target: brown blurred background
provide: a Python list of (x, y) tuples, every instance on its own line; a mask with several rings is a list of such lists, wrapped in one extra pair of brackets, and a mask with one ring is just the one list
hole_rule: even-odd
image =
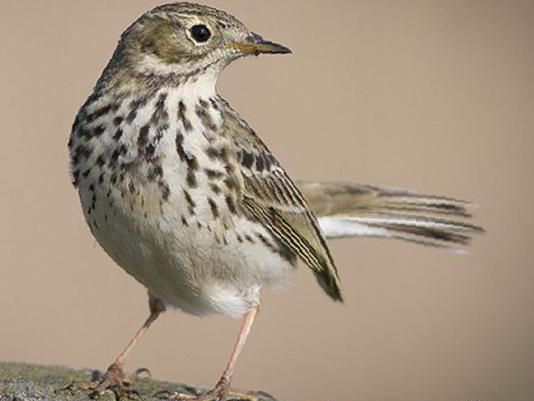
[[(331, 244), (343, 279), (346, 305), (335, 305), (326, 298), (307, 269), (301, 268), (291, 289), (282, 293), (265, 293), (262, 311), (237, 369), (236, 386), (266, 390), (286, 400), (528, 401), (534, 398), (534, 267), (532, 262), (534, 141), (534, 3), (530, 1), (205, 1), (235, 14), (252, 29), (293, 49), (294, 55), (243, 60), (230, 67), (221, 78), (219, 90), (262, 135), (295, 178), (337, 180), (403, 187), (472, 200), (480, 204), (475, 215), (489, 233), (476, 239), (467, 257), (382, 239), (344, 240)], [(82, 219), (76, 194), (69, 182), (66, 143), (73, 118), (109, 58), (122, 30), (134, 19), (160, 1), (1, 0), (0, 9), (1, 61), (0, 65), (1, 173), (0, 222), (0, 359), (104, 369), (146, 317), (146, 291), (120, 269), (99, 249)], [(216, 317), (199, 319), (172, 312), (160, 319), (131, 355), (126, 368), (150, 367), (155, 377), (211, 386), (223, 367), (238, 329), (238, 321)]]

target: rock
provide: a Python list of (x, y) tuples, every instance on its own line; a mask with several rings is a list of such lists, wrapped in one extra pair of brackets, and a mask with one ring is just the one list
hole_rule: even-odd
[[(8, 362), (0, 362), (0, 401), (89, 401), (88, 392), (57, 391), (74, 382), (80, 383), (89, 381), (95, 372), (87, 369), (79, 370), (63, 367), (35, 365), (31, 364)], [(153, 397), (155, 393), (162, 390), (168, 390), (172, 393), (176, 391), (193, 394), (200, 394), (206, 390), (180, 384), (155, 380), (148, 378), (139, 378), (131, 387), (139, 392), (142, 401), (162, 401), (162, 398)], [(106, 392), (98, 398), (103, 401), (115, 401), (115, 395), (111, 392)], [(258, 401), (276, 401), (266, 393), (258, 393)], [(227, 401), (241, 400), (231, 397)]]

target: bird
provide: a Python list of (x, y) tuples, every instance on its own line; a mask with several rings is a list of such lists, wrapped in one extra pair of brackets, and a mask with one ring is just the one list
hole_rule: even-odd
[[(227, 12), (191, 2), (178, 2), (158, 6), (142, 15), (123, 32), (114, 53), (74, 121), (68, 144), (72, 182), (78, 193), (85, 220), (98, 243), (117, 264), (148, 290), (150, 316), (100, 379), (83, 388), (99, 393), (114, 387), (127, 392), (123, 369), (126, 357), (143, 334), (164, 311), (174, 308), (196, 316), (216, 314), (243, 319), (238, 337), (224, 371), (212, 390), (202, 395), (173, 394), (173, 399), (203, 401), (224, 399), (232, 394), (231, 382), (237, 361), (259, 309), (262, 287), (285, 287), (299, 261), (311, 269), (319, 285), (332, 301), (343, 302), (339, 275), (326, 239), (360, 236), (388, 237), (438, 247), (454, 248), (468, 244), (472, 235), (483, 229), (462, 221), (469, 216), (469, 202), (393, 188), (385, 188), (341, 182), (316, 182), (294, 181), (257, 133), (218, 92), (216, 86), (219, 76), (226, 66), (242, 57), (269, 54), (291, 54), (289, 47), (264, 39)], [(254, 394), (241, 394), (255, 400)]]

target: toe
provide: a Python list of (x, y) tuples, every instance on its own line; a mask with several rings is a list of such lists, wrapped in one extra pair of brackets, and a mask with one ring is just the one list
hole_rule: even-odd
[(132, 382), (136, 381), (138, 379), (143, 375), (145, 375), (148, 377), (152, 377), (152, 375), (149, 369), (147, 368), (139, 368), (131, 374), (125, 380)]
[(237, 390), (229, 390), (225, 395), (224, 401), (259, 401), (260, 399), (257, 395), (256, 393), (250, 392), (244, 392)]

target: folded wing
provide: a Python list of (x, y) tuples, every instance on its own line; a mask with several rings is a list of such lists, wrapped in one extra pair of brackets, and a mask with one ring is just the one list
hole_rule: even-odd
[(236, 116), (227, 116), (226, 121), (227, 131), (234, 146), (230, 153), (240, 167), (238, 171), (241, 184), (240, 204), (248, 213), (249, 218), (261, 224), (266, 228), (293, 253), (297, 256), (312, 270), (321, 286), (330, 297), (337, 301), (342, 301), (338, 275), (334, 262), (315, 216), (298, 188), (279, 163), (272, 155), (264, 143), (259, 139), (248, 125)]

